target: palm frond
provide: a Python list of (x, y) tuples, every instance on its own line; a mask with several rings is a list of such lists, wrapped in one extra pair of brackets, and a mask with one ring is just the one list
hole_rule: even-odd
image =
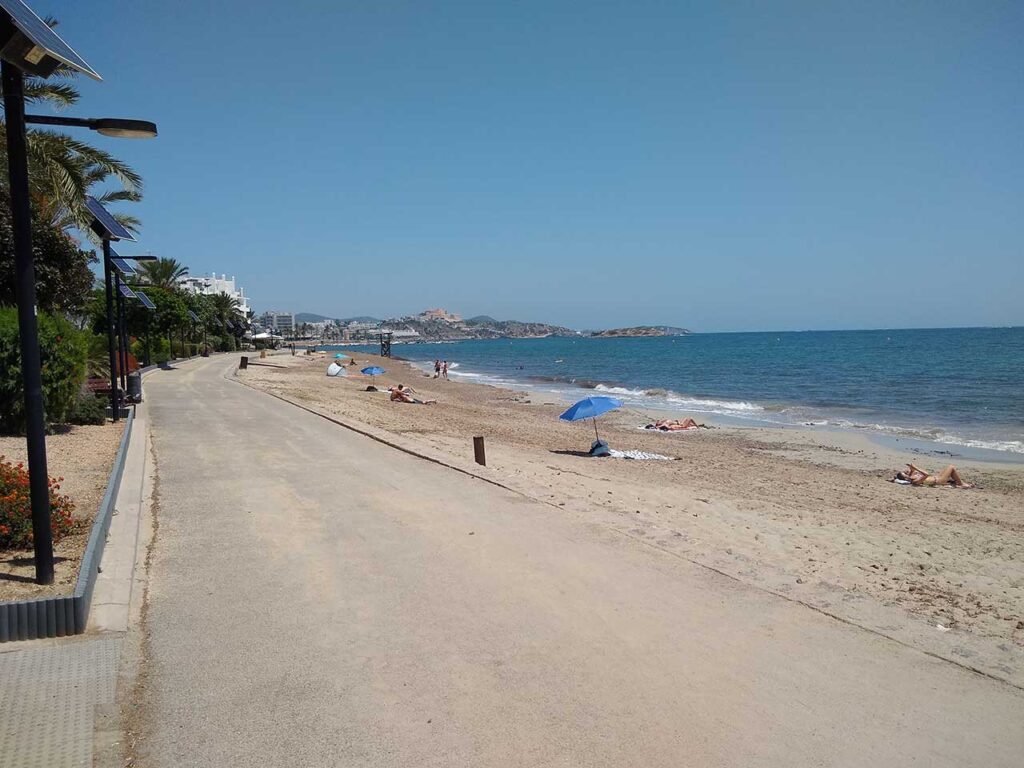
[(129, 214), (115, 213), (114, 218), (133, 234), (138, 234), (141, 227), (141, 220), (136, 217)]
[(80, 94), (74, 87), (66, 83), (30, 78), (24, 84), (25, 103), (45, 103), (58, 108), (64, 108), (76, 104), (79, 100)]
[(98, 201), (104, 204), (120, 202), (137, 202), (141, 201), (142, 197), (141, 193), (136, 190), (116, 190), (107, 192), (95, 197)]
[(107, 174), (116, 178), (128, 189), (142, 189), (142, 177), (128, 165), (106, 152), (65, 134), (53, 133), (45, 131), (33, 131), (32, 134), (46, 134), (54, 145), (62, 147), (65, 151), (76, 154), (85, 167), (93, 167), (104, 170)]

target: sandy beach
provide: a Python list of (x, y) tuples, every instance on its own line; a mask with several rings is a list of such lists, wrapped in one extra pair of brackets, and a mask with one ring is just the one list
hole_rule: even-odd
[[(533, 393), (458, 381), (436, 380), (405, 363), (355, 352), (359, 367), (375, 363), (389, 371), (375, 380), (380, 389), (402, 382), (436, 405), (390, 403), (387, 392), (365, 392), (370, 379), (354, 372), (347, 378), (326, 378), (326, 355), (275, 354), (234, 376), (241, 382), (285, 398), (421, 455), (465, 469), (551, 505), (553, 514), (575, 514), (734, 577), (850, 621), (1005, 678), (1024, 683), (1024, 465), (956, 460), (966, 479), (980, 487), (968, 490), (897, 486), (885, 480), (907, 460), (936, 471), (949, 460), (883, 446), (853, 432), (723, 427), (660, 434), (638, 429), (651, 415), (623, 409), (600, 418), (601, 435), (615, 448), (670, 455), (675, 461), (637, 461), (586, 457), (594, 432), (590, 422), (564, 423), (556, 418), (566, 405)], [(488, 466), (482, 469), (473, 463), (472, 436), (485, 436)]]

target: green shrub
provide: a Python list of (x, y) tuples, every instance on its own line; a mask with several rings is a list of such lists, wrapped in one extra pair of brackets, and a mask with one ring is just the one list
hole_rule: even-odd
[(103, 425), (106, 421), (106, 415), (107, 399), (98, 397), (90, 392), (81, 392), (78, 397), (72, 410), (67, 419), (69, 423), (83, 425)]
[[(5, 461), (5, 457), (0, 456), (0, 549), (24, 549), (30, 547), (33, 541), (31, 505), (28, 472), (21, 463), (15, 464)], [(61, 477), (48, 479), (51, 511), (51, 529), (54, 542), (73, 530), (74, 525), (72, 514), (74, 506), (68, 497), (59, 493)]]
[[(78, 394), (85, 380), (89, 345), (88, 334), (76, 329), (65, 318), (39, 313), (37, 318), (42, 374), (42, 385), (47, 424), (64, 422), (73, 408)], [(0, 308), (0, 432), (24, 433), (25, 423), (24, 400), (17, 314), (14, 308)]]
[[(150, 364), (156, 364), (167, 359), (167, 354), (168, 344), (166, 338), (155, 336), (151, 338), (149, 347), (150, 351)], [(146, 340), (144, 335), (133, 340), (130, 345), (130, 351), (138, 361), (140, 366), (146, 365)]]

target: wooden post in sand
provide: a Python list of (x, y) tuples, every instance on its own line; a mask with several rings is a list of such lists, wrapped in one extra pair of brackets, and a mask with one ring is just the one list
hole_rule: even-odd
[(239, 367), (239, 369), (247, 369), (248, 363), (248, 356), (241, 356)]
[(486, 466), (484, 437), (480, 436), (473, 437), (474, 453), (475, 462), (482, 466)]

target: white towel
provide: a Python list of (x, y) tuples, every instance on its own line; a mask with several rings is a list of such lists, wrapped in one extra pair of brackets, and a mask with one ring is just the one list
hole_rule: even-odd
[(612, 449), (609, 454), (615, 458), (622, 458), (636, 460), (653, 460), (668, 461), (675, 460), (675, 458), (668, 456), (636, 450), (622, 451)]

